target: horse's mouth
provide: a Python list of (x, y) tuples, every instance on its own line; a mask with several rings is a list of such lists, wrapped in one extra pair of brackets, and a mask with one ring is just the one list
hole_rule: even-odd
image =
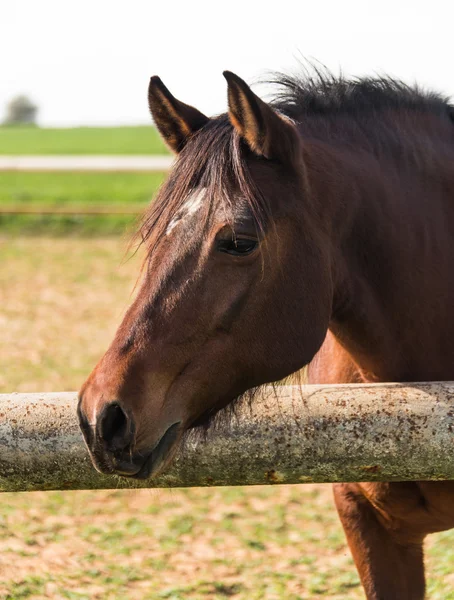
[(101, 459), (97, 456), (93, 456), (94, 465), (99, 472), (106, 474), (115, 474), (125, 477), (143, 480), (153, 476), (168, 462), (172, 456), (181, 432), (181, 422), (177, 422), (169, 427), (151, 451), (136, 453), (127, 459), (122, 458), (118, 459), (112, 458), (108, 461)]
[(147, 454), (139, 470), (134, 474), (127, 476), (139, 479), (146, 479), (156, 474), (170, 458), (172, 451), (175, 447), (180, 435), (180, 421), (170, 426), (152, 451)]

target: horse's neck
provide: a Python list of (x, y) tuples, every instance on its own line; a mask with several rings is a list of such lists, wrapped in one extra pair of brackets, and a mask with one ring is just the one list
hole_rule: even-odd
[(454, 279), (452, 267), (454, 256), (454, 174), (451, 166), (454, 162), (454, 147), (451, 157), (439, 157), (439, 179), (433, 179), (433, 162), (417, 171), (405, 163), (393, 165), (385, 159), (381, 162), (359, 153), (356, 161), (347, 155), (334, 173), (343, 173), (339, 188), (341, 196), (340, 205), (332, 201), (331, 228), (334, 244), (334, 258), (333, 265), (335, 285), (331, 331), (367, 379), (390, 380), (439, 378), (454, 377), (454, 329), (450, 317), (454, 300)]

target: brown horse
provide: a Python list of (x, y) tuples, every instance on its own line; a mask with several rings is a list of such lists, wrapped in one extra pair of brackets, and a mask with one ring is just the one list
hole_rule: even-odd
[[(174, 98), (158, 77), (151, 78), (148, 102), (158, 130), (179, 158), (145, 219), (140, 233), (148, 248), (141, 286), (112, 343), (82, 388), (79, 406), (80, 423), (95, 465), (102, 472), (141, 478), (150, 477), (169, 463), (185, 431), (205, 423), (248, 389), (283, 378), (309, 364), (309, 380), (314, 383), (438, 380), (454, 379), (454, 108), (443, 98), (386, 78), (349, 81), (327, 75), (279, 78), (280, 92), (272, 104), (261, 101), (239, 77), (227, 71), (229, 113), (212, 119)], [(368, 599), (413, 600), (424, 598), (423, 540), (427, 534), (454, 527), (454, 482), (353, 483), (334, 485), (335, 502)]]

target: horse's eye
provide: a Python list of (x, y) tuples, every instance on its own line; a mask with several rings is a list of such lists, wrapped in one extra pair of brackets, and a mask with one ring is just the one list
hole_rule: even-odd
[(218, 251), (226, 253), (235, 256), (243, 256), (251, 254), (255, 250), (258, 245), (258, 241), (253, 239), (243, 238), (234, 238), (236, 239), (223, 240), (219, 240), (217, 247)]

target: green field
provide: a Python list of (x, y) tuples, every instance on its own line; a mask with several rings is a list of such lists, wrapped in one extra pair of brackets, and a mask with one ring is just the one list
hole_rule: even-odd
[[(0, 207), (23, 210), (56, 209), (62, 208), (78, 210), (86, 208), (114, 206), (118, 209), (133, 206), (139, 213), (151, 200), (165, 177), (164, 173), (42, 173), (0, 172)], [(46, 129), (35, 127), (0, 127), (0, 154), (162, 154), (168, 151), (153, 126), (137, 127)], [(47, 215), (0, 214), (0, 232), (12, 234), (92, 235), (96, 233), (104, 235), (120, 234), (133, 228), (136, 220), (134, 216), (116, 215), (103, 216), (71, 215), (58, 216)]]
[(0, 205), (21, 207), (25, 205), (46, 206), (115, 206), (132, 204), (147, 205), (163, 181), (165, 174), (161, 173), (52, 173), (32, 173), (6, 172), (0, 174)]
[(0, 154), (9, 155), (15, 155), (66, 154), (70, 155), (85, 154), (167, 154), (168, 150), (162, 141), (156, 129), (151, 126), (93, 128), (89, 127), (67, 128), (60, 129), (31, 127), (0, 127)]
[[(165, 177), (162, 173), (45, 173), (0, 172), (0, 206), (22, 210), (56, 209), (62, 208), (79, 210), (84, 207), (134, 207), (139, 213), (151, 200)], [(168, 154), (167, 149), (153, 126), (132, 127), (47, 129), (35, 127), (0, 127), (0, 154)], [(115, 215), (102, 216), (84, 215), (13, 215), (0, 213), (0, 232), (17, 235), (39, 235), (43, 233), (53, 235), (119, 235), (135, 227), (136, 220), (135, 216)]]
[[(150, 202), (165, 177), (165, 173), (89, 173), (31, 173), (9, 172), (0, 174), (0, 207), (37, 210), (41, 208), (52, 209), (73, 209), (94, 208), (113, 209), (132, 208), (140, 213)], [(38, 234), (43, 233), (57, 235), (75, 234), (82, 235), (91, 235), (95, 233), (105, 235), (120, 234), (134, 227), (136, 220), (135, 216), (123, 215), (93, 216), (87, 215), (13, 215), (0, 213), (0, 232), (14, 234)]]

